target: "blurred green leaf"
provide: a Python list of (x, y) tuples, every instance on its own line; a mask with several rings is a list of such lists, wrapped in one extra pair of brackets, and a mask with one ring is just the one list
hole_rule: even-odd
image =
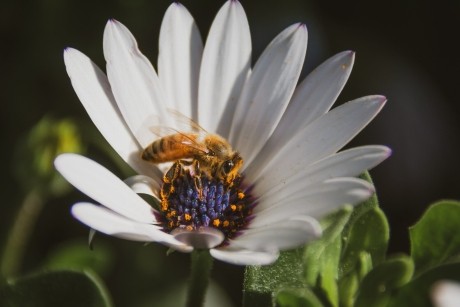
[(301, 288), (305, 286), (302, 275), (303, 268), (302, 259), (303, 249), (297, 249), (295, 250), (285, 251), (281, 252), (280, 256), (274, 264), (269, 266), (247, 266), (245, 273), (243, 303), (244, 306), (253, 307), (261, 306), (262, 307), (273, 306), (273, 293), (279, 289), (286, 287), (295, 288)]
[(7, 307), (25, 306), (32, 307), (40, 307), (59, 306), (74, 307), (87, 306), (98, 307), (111, 306), (111, 302), (108, 293), (103, 285), (95, 275), (88, 272), (64, 271), (56, 271), (42, 273), (27, 277), (21, 278), (0, 287), (0, 305)]
[(350, 307), (354, 305), (355, 297), (359, 287), (360, 279), (358, 276), (359, 274), (355, 272), (351, 272), (340, 279), (338, 283), (339, 289), (339, 305), (343, 307)]
[(316, 296), (313, 292), (306, 288), (299, 289), (294, 288), (292, 289), (284, 289), (280, 291), (276, 294), (276, 306), (285, 307), (320, 307), (324, 306)]
[[(360, 285), (359, 291), (354, 306), (359, 307), (366, 307), (370, 306), (377, 307), (382, 306), (387, 306), (395, 290), (401, 287), (405, 284), (409, 282), (413, 274), (414, 266), (411, 258), (405, 255), (399, 255), (401, 256), (391, 258), (377, 266), (365, 276)], [(410, 304), (406, 306), (418, 306)]]
[(57, 174), (54, 168), (54, 159), (58, 154), (66, 152), (73, 152), (80, 153), (85, 151), (76, 123), (69, 119), (65, 119), (57, 120), (50, 117), (44, 117), (33, 127), (25, 138), (21, 140), (15, 150), (15, 167), (14, 172), (24, 190), (38, 189), (43, 194), (50, 193), (54, 195), (59, 195), (69, 190), (69, 186), (65, 180)]
[(348, 236), (344, 237), (343, 254), (341, 264), (341, 272), (344, 274), (352, 270), (354, 271), (359, 259), (363, 252), (367, 253), (371, 256), (372, 264), (374, 266), (382, 262), (385, 258), (389, 237), (389, 226), (385, 215), (381, 209), (377, 207), (375, 207), (363, 213), (351, 224), (349, 224), (349, 229)]
[(336, 213), (326, 218), (323, 222), (325, 229), (321, 238), (309, 244), (305, 249), (304, 259), (305, 267), (305, 279), (307, 283), (313, 287), (319, 286), (324, 292), (332, 306), (337, 306), (339, 301), (337, 284), (339, 263), (341, 254), (342, 238), (342, 232), (350, 217), (352, 212), (351, 207), (346, 207)]
[(460, 234), (458, 230), (460, 218), (460, 202), (444, 200), (436, 203), (429, 207), (422, 217), (415, 225), (410, 228), (411, 254), (415, 264), (417, 274), (421, 273), (435, 266), (449, 262), (458, 260), (458, 256), (460, 252)]
[(452, 264), (442, 265), (427, 271), (411, 281), (399, 290), (396, 296), (394, 297), (389, 305), (391, 307), (404, 307), (408, 306), (427, 307), (432, 306), (430, 295), (436, 282), (443, 280), (448, 280), (460, 282), (460, 263), (454, 263)]
[[(138, 302), (129, 304), (130, 306), (141, 307), (160, 307), (185, 306), (187, 290), (188, 286), (186, 281), (181, 279), (176, 281), (169, 283), (170, 287), (166, 288), (166, 290), (160, 292), (156, 291), (150, 291), (149, 295), (145, 296)], [(224, 289), (219, 286), (219, 284), (210, 279), (209, 287), (208, 287), (203, 307), (234, 307), (230, 298)]]
[(99, 275), (103, 275), (108, 272), (113, 262), (112, 254), (107, 246), (103, 242), (99, 242), (95, 248), (91, 250), (88, 246), (87, 242), (81, 241), (71, 241), (63, 244), (54, 249), (48, 256), (44, 265), (48, 269), (76, 269), (81, 270), (90, 269)]

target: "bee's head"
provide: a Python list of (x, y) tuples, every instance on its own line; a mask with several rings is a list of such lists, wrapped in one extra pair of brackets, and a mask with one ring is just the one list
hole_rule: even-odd
[(238, 172), (241, 167), (243, 163), (243, 159), (242, 158), (238, 152), (234, 152), (230, 159), (225, 160), (220, 164), (219, 169), (219, 176), (224, 179), (226, 179), (227, 183), (230, 183), (237, 176)]

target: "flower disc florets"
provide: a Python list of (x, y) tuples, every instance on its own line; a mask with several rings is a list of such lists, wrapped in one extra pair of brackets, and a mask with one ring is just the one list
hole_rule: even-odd
[(235, 237), (239, 230), (245, 227), (252, 212), (253, 205), (250, 201), (250, 197), (240, 189), (241, 177), (239, 177), (229, 184), (217, 179), (202, 177), (200, 178), (202, 186), (199, 190), (196, 186), (194, 176), (187, 170), (174, 180), (172, 184), (163, 183), (161, 190), (161, 205), (160, 209), (161, 217), (164, 221), (164, 227), (166, 232), (178, 231), (176, 229), (187, 231), (198, 231), (202, 228), (206, 228), (211, 227), (217, 229), (223, 233), (226, 240)]

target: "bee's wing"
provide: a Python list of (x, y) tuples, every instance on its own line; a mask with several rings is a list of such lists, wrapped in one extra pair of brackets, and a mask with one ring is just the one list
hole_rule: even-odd
[(198, 133), (194, 132), (188, 132), (180, 131), (174, 128), (161, 126), (150, 127), (151, 132), (156, 136), (152, 141), (154, 141), (160, 138), (166, 137), (172, 135), (178, 134), (182, 136), (179, 138), (171, 138), (170, 141), (176, 141), (181, 144), (190, 147), (199, 152), (208, 153), (208, 149), (203, 144), (201, 141), (201, 137)]
[(146, 137), (150, 139), (149, 142), (150, 143), (160, 138), (176, 134), (180, 134), (182, 137), (180, 143), (187, 146), (194, 148), (195, 150), (207, 153), (208, 149), (203, 145), (202, 141), (208, 132), (195, 121), (176, 110), (168, 109), (171, 119), (169, 122), (174, 122), (174, 127), (165, 126), (160, 124), (155, 126), (155, 123), (162, 123), (165, 121), (157, 116), (156, 117), (150, 116), (147, 122), (145, 122), (144, 126), (148, 126), (148, 132), (150, 136)]
[(206, 130), (195, 121), (182, 113), (180, 111), (173, 109), (167, 109), (167, 110), (176, 126), (178, 131), (188, 131), (199, 134), (200, 135), (204, 135), (209, 134)]

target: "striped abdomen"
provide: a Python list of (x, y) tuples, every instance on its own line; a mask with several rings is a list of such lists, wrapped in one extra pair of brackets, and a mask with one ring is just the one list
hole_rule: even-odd
[(197, 151), (196, 145), (193, 145), (197, 138), (197, 134), (184, 134), (178, 133), (176, 134), (170, 135), (159, 139), (155, 141), (143, 150), (142, 155), (142, 159), (150, 162), (157, 163), (169, 162), (184, 159), (192, 158), (196, 155)]

